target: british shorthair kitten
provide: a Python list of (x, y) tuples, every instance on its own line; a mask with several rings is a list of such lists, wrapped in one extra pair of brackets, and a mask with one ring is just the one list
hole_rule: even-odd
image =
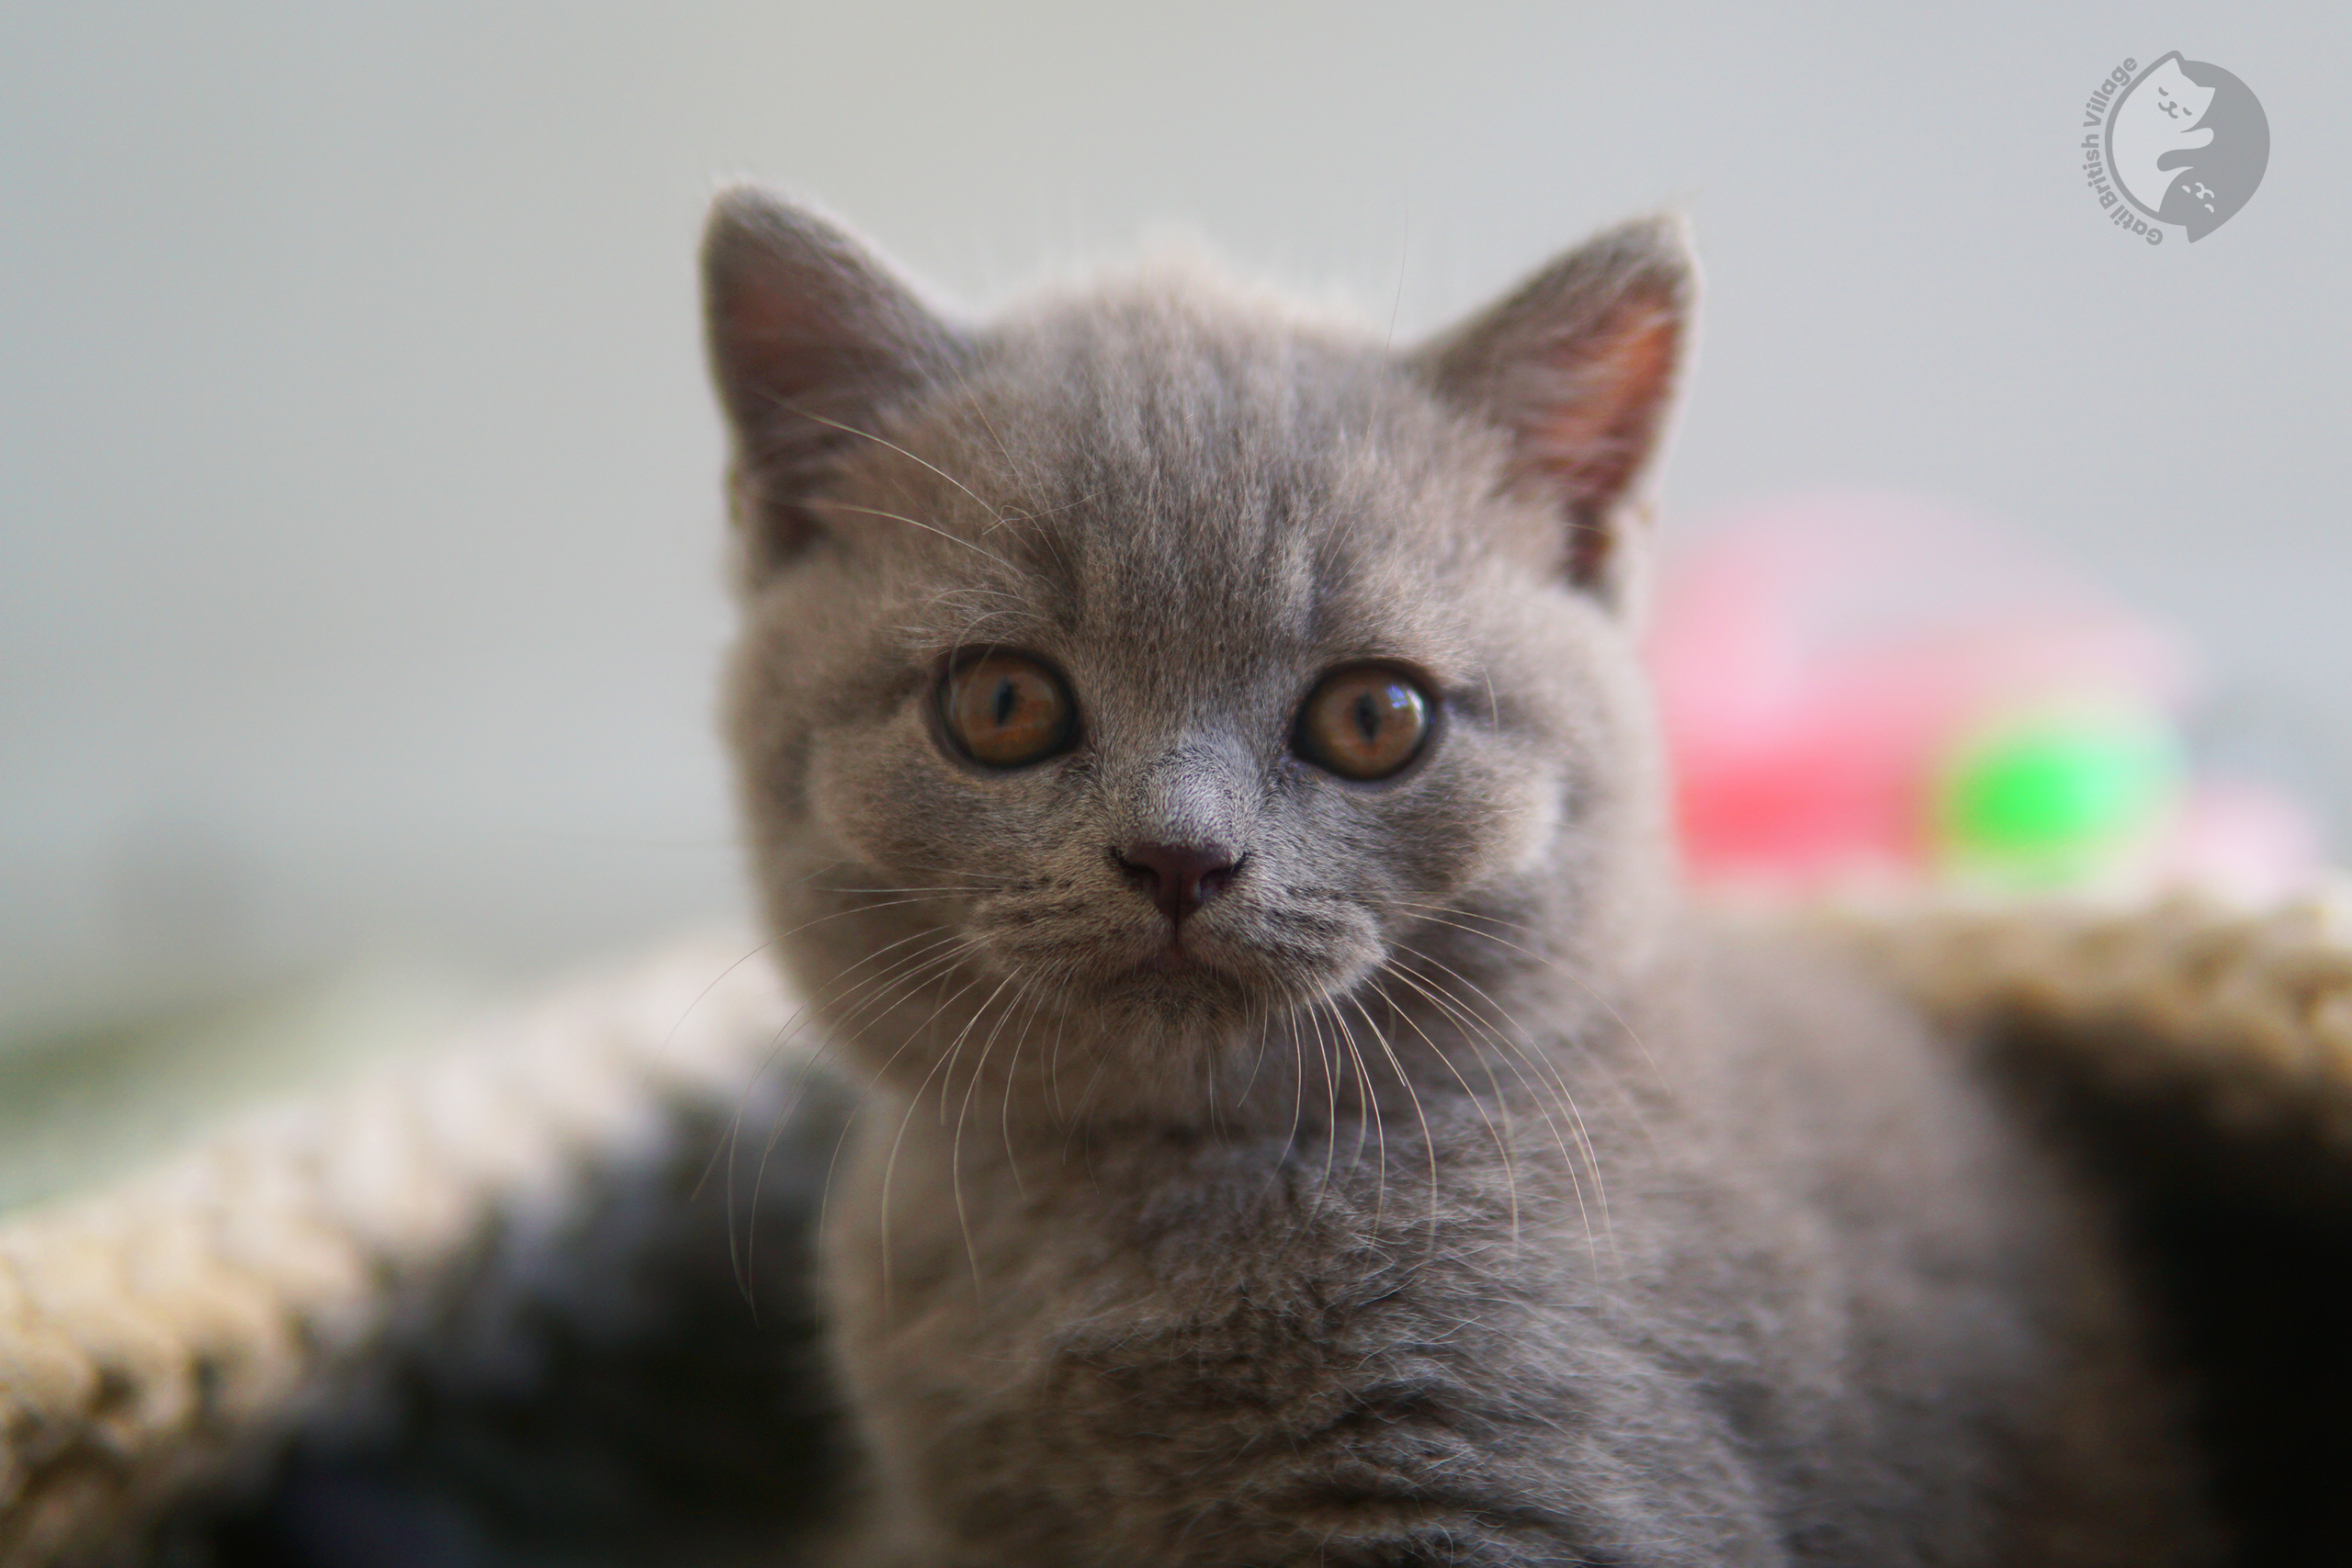
[(1400, 352), (1184, 270), (1147, 271), (973, 325), (939, 314), (835, 225), (752, 188), (720, 197), (704, 249), (710, 353), (731, 429), (742, 630), (732, 659), (729, 719), (758, 883), (787, 970), (861, 1107), (826, 1201), (821, 1292), (865, 1474), (850, 1562), (914, 1565), (1536, 1564), (2172, 1565), (2217, 1560), (2197, 1475), (2095, 1212), (1960, 1054), (1819, 958), (1713, 937), (1681, 908), (1666, 839), (1660, 760), (1631, 621), (1645, 546), (1639, 493), (1688, 350), (1693, 269), (1676, 224), (1642, 221), (1603, 234), (1435, 342)]

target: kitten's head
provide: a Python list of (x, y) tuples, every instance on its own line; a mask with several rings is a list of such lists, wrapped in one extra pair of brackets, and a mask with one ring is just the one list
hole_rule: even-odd
[(731, 729), (761, 889), (790, 961), (846, 1045), (914, 1082), (978, 1011), (1041, 1009), (1146, 1078), (1186, 1054), (1170, 1043), (1258, 1043), (1265, 1021), (1445, 969), (1466, 984), (1533, 964), (1590, 981), (1632, 960), (1660, 902), (1659, 805), (1650, 728), (1623, 608), (1642, 555), (1633, 494), (1661, 426), (1686, 337), (1691, 269), (1674, 225), (1632, 224), (1558, 261), (1501, 303), (1425, 347), (1392, 353), (1375, 336), (1320, 327), (1186, 272), (1151, 272), (969, 328), (943, 319), (833, 225), (745, 188), (720, 197), (704, 251), (711, 357), (736, 441), (732, 492), (745, 622), (731, 676)]

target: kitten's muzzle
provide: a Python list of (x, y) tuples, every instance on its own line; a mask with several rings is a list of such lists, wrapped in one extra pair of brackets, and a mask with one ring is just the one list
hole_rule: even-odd
[(1111, 850), (1112, 858), (1135, 889), (1156, 905), (1176, 928), (1183, 919), (1226, 889), (1246, 858), (1222, 845), (1136, 842)]

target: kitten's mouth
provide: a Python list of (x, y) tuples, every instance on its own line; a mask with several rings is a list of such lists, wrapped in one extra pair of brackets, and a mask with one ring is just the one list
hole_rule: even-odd
[(1204, 986), (1219, 990), (1241, 983), (1249, 963), (1221, 934), (1204, 931), (1191, 919), (1172, 927), (1162, 925), (1154, 945), (1139, 953), (1132, 947), (1125, 971), (1130, 982), (1162, 993), (1170, 986), (1188, 994)]
[(1144, 963), (1143, 967), (1155, 973), (1169, 974), (1185, 973), (1204, 966), (1199, 956), (1184, 946), (1182, 926), (1171, 928), (1167, 941)]
[(1181, 921), (1150, 918), (1125, 898), (1100, 905), (1080, 899), (1049, 905), (1035, 913), (1020, 907), (985, 908), (972, 931), (993, 953), (997, 968), (1044, 975), (1069, 999), (1114, 1009), (1140, 1004), (1158, 1016), (1170, 1012), (1207, 1017), (1297, 1001), (1342, 988), (1377, 959), (1375, 935), (1349, 911), (1307, 905), (1270, 913), (1239, 901), (1186, 914)]

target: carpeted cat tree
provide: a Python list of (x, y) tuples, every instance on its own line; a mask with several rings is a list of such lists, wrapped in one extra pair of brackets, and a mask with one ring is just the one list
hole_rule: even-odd
[[(0, 1220), (0, 1564), (724, 1562), (788, 1535), (838, 1484), (807, 1304), (792, 1290), (842, 1107), (819, 1080), (795, 1089), (796, 1047), (776, 1048), (787, 1008), (763, 959), (713, 942), (683, 947), (336, 1093), (251, 1122), (139, 1179)], [(2352, 891), (2253, 912), (2188, 899), (2135, 905), (1990, 903), (1778, 911), (1853, 946), (1915, 1000), (1996, 1056), (2120, 1198), (2147, 1288), (2204, 1388), (2203, 1428), (2253, 1563), (2322, 1563), (2352, 1556)], [(774, 1217), (763, 1234), (749, 1223), (753, 1194)]]

